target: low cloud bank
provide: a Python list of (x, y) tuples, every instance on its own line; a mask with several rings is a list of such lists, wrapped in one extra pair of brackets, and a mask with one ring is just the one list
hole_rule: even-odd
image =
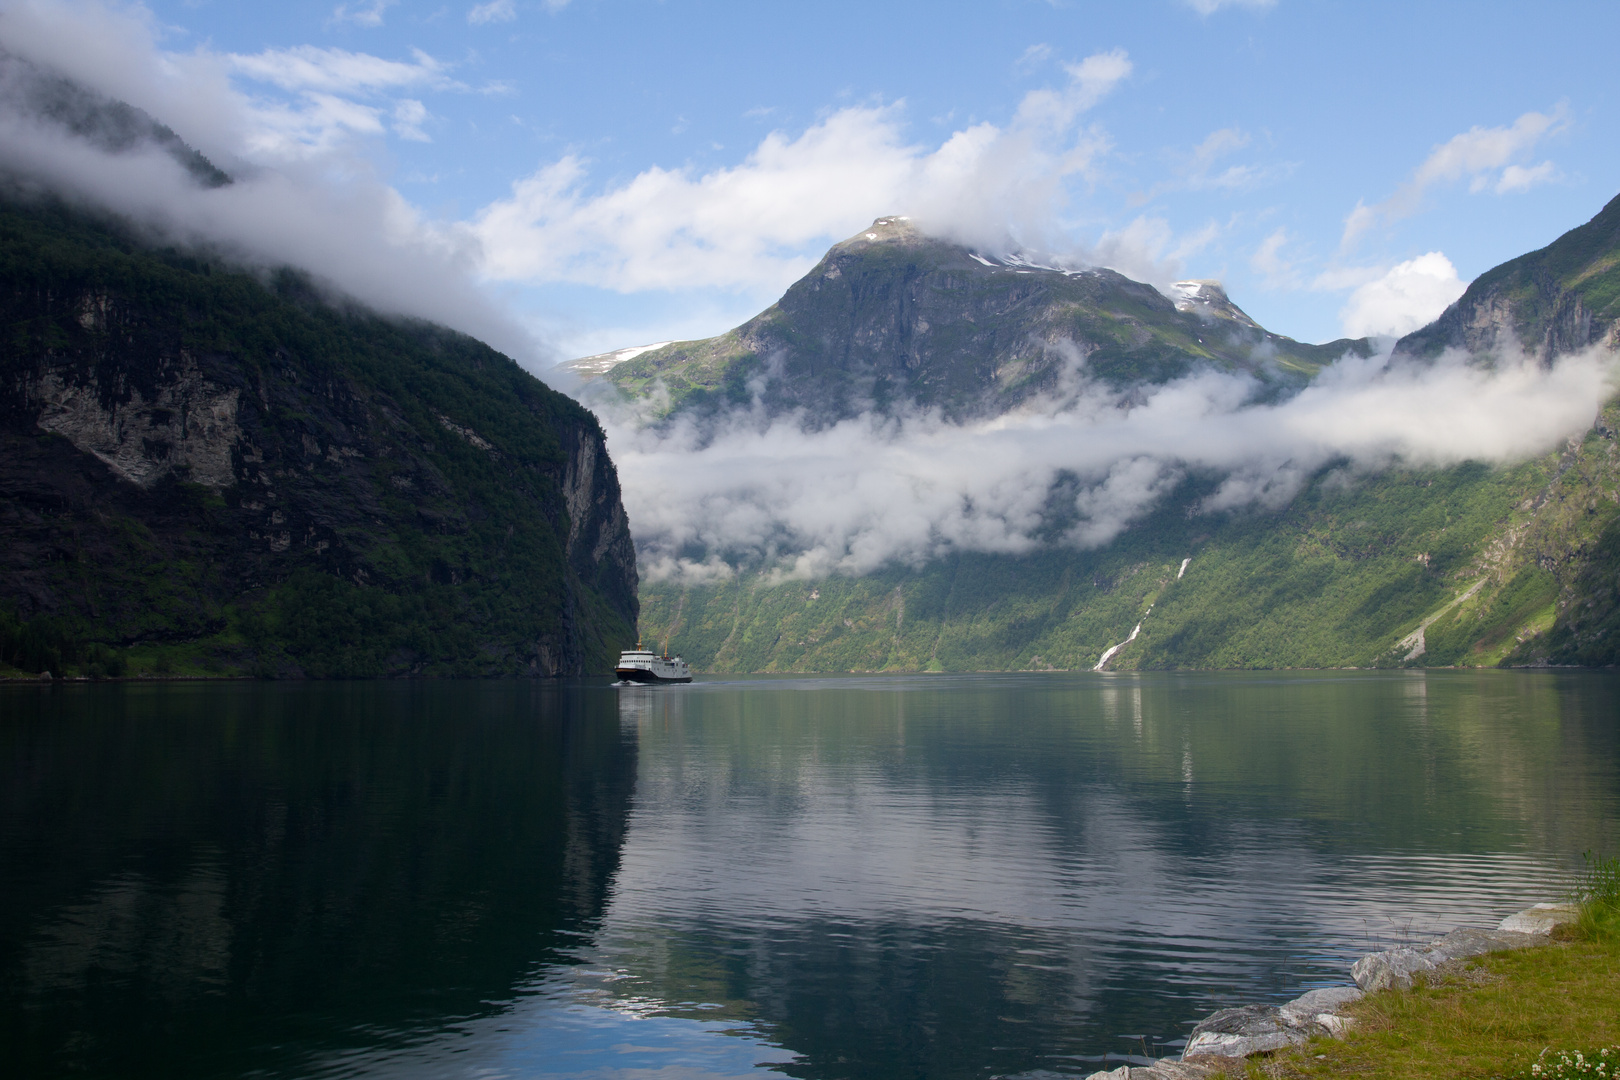
[[(1066, 392), (1019, 412), (973, 424), (953, 424), (928, 411), (888, 418), (870, 414), (816, 431), (805, 431), (794, 414), (767, 420), (757, 407), (717, 431), (682, 421), (665, 430), (637, 425), (630, 416), (609, 420), (611, 444), (647, 579), (697, 582), (730, 576), (737, 567), (768, 568), (782, 578), (865, 573), (895, 561), (916, 564), (957, 551), (1025, 553), (1050, 543), (1083, 549), (1105, 545), (1174, 489), (1190, 470), (1213, 470), (1227, 477), (1201, 507), (1206, 512), (1286, 504), (1318, 470), (1342, 460), (1352, 472), (1391, 465), (1444, 466), (1470, 460), (1503, 464), (1531, 457), (1584, 430), (1616, 382), (1613, 356), (1596, 350), (1564, 358), (1550, 368), (1522, 359), (1485, 371), (1456, 354), (1429, 365), (1346, 356), (1290, 400), (1253, 405), (1256, 384), (1247, 377), (1205, 371), (1125, 397), (1091, 381), (1079, 363)], [(1066, 523), (1053, 537), (1052, 521)]]

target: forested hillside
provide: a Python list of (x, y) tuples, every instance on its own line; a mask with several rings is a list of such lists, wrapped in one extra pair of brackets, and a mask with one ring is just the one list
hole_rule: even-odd
[(602, 430), (592, 414), (474, 339), (430, 324), (383, 318), (329, 299), (293, 271), (262, 278), (203, 256), (153, 247), (117, 224), (56, 203), (13, 196), (0, 205), (0, 522), (0, 663), (19, 673), (257, 675), (556, 674), (605, 671), (634, 632), (637, 610), (634, 552)]

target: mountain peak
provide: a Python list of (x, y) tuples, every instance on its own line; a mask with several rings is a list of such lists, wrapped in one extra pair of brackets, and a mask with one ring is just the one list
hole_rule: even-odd
[(1210, 279), (1191, 279), (1173, 283), (1170, 287), (1170, 296), (1177, 310), (1195, 314), (1207, 319), (1223, 319), (1251, 329), (1260, 330), (1260, 326), (1232, 302), (1219, 281)]
[(874, 244), (923, 241), (928, 239), (913, 223), (909, 217), (902, 215), (887, 215), (875, 219), (870, 226), (835, 246), (834, 250), (858, 249)]
[(721, 413), (759, 401), (772, 415), (798, 410), (809, 425), (833, 423), (872, 410), (884, 414), (920, 406), (954, 418), (1001, 414), (1039, 396), (1068, 393), (1076, 363), (1083, 363), (1087, 377), (1117, 388), (1168, 381), (1200, 366), (1247, 372), (1279, 387), (1301, 384), (1344, 349), (1304, 345), (1266, 332), (1231, 302), (1217, 282), (1183, 281), (1173, 298), (1107, 268), (1057, 265), (1027, 253), (988, 253), (922, 232), (909, 218), (891, 214), (834, 247), (771, 308), (731, 331), (705, 341), (679, 342), (614, 362), (612, 357), (588, 358), (613, 386), (634, 397), (665, 387), (669, 408)]

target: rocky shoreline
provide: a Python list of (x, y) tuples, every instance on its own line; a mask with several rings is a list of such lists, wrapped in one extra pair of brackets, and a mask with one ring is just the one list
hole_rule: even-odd
[(1447, 964), (1484, 954), (1549, 944), (1552, 929), (1577, 918), (1574, 905), (1542, 902), (1506, 918), (1495, 929), (1459, 928), (1420, 947), (1405, 947), (1368, 954), (1355, 962), (1350, 971), (1355, 985), (1314, 989), (1280, 1006), (1249, 1005), (1219, 1010), (1195, 1025), (1180, 1059), (1165, 1059), (1148, 1066), (1126, 1066), (1092, 1073), (1086, 1080), (1202, 1080), (1219, 1071), (1242, 1072), (1244, 1058), (1299, 1046), (1315, 1036), (1339, 1037), (1354, 1023), (1342, 1010), (1366, 994), (1389, 988), (1410, 989), (1419, 973), (1440, 970)]

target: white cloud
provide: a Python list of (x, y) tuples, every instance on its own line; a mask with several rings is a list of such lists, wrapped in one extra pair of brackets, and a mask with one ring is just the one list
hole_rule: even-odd
[(294, 94), (292, 101), (261, 97), (250, 102), (253, 132), (249, 140), (252, 153), (284, 160), (328, 152), (354, 135), (379, 135), (388, 130), (411, 141), (430, 141), (423, 126), (429, 112), (418, 98), (389, 99), (392, 94), (408, 89), (467, 91), (467, 86), (449, 77), (447, 66), (420, 50), (414, 50), (411, 61), (391, 60), (369, 54), (312, 46), (301, 46), (250, 54), (229, 54), (223, 58), (235, 75)]
[(1162, 289), (1184, 277), (1184, 261), (1197, 253), (1220, 235), (1221, 227), (1212, 222), (1193, 232), (1177, 235), (1165, 219), (1143, 214), (1119, 229), (1106, 231), (1084, 251), (1084, 263), (1113, 269), (1135, 280), (1150, 283)]
[(1250, 266), (1263, 276), (1266, 287), (1272, 289), (1289, 289), (1298, 287), (1299, 280), (1293, 263), (1282, 254), (1282, 250), (1292, 239), (1286, 228), (1279, 227), (1265, 238), (1250, 258)]
[(1252, 137), (1241, 129), (1233, 127), (1216, 130), (1206, 137), (1193, 152), (1191, 165), (1193, 173), (1200, 174), (1206, 173), (1218, 159), (1228, 154), (1247, 147), (1252, 143)]
[(1561, 107), (1549, 115), (1533, 112), (1525, 113), (1509, 127), (1483, 128), (1478, 126), (1454, 137), (1435, 149), (1416, 171), (1402, 197), (1413, 201), (1432, 184), (1455, 181), (1469, 175), (1480, 181), (1482, 174), (1503, 166), (1531, 149), (1550, 131), (1564, 122), (1565, 108)]
[(1122, 48), (1095, 54), (1076, 64), (1064, 65), (1070, 81), (1061, 89), (1042, 89), (1031, 92), (1021, 101), (1014, 125), (1042, 128), (1057, 132), (1066, 131), (1080, 113), (1090, 109), (1131, 73), (1133, 66)]
[(1346, 218), (1340, 246), (1347, 248), (1354, 244), (1357, 239), (1377, 222), (1380, 208), (1366, 206), (1363, 200), (1358, 200), (1357, 204)]
[(517, 15), (514, 0), (489, 0), (489, 2), (477, 5), (470, 9), (467, 14), (467, 20), (470, 24), (481, 25), (496, 22), (507, 22), (515, 20)]
[(1050, 45), (1043, 43), (1038, 43), (1028, 47), (1014, 63), (1014, 70), (1023, 73), (1032, 72), (1044, 64), (1053, 55), (1053, 50)]
[(1201, 15), (1208, 16), (1224, 8), (1245, 8), (1253, 10), (1264, 10), (1275, 6), (1277, 0), (1186, 0), (1187, 4)]
[(1348, 337), (1379, 336), (1399, 337), (1428, 324), (1463, 294), (1466, 288), (1450, 260), (1441, 252), (1431, 252), (1395, 266), (1382, 276), (1360, 285), (1352, 294), (1340, 314), (1343, 333)]
[(444, 65), (420, 50), (413, 50), (413, 62), (389, 60), (368, 54), (306, 45), (283, 49), (268, 49), (253, 55), (231, 54), (227, 58), (238, 73), (288, 90), (343, 94), (370, 93), (415, 86), (425, 86), (441, 89), (462, 88), (449, 78)]
[(1235, 164), (1219, 167), (1220, 160), (1247, 147), (1254, 141), (1250, 134), (1240, 128), (1230, 127), (1211, 132), (1190, 154), (1178, 155), (1171, 178), (1157, 182), (1145, 191), (1132, 195), (1129, 201), (1134, 205), (1145, 204), (1168, 192), (1185, 191), (1211, 191), (1234, 192), (1247, 191), (1291, 173), (1294, 165), (1286, 163), (1256, 164)]
[(1437, 146), (1406, 182), (1383, 202), (1369, 207), (1360, 202), (1347, 218), (1341, 244), (1348, 248), (1364, 233), (1380, 221), (1387, 223), (1411, 216), (1419, 210), (1426, 192), (1435, 187), (1468, 179), (1471, 193), (1490, 189), (1500, 193), (1523, 191), (1556, 178), (1556, 169), (1550, 160), (1530, 169), (1518, 164), (1545, 138), (1566, 128), (1568, 108), (1562, 103), (1548, 114), (1527, 111), (1510, 126), (1487, 128), (1476, 126)]
[(719, 430), (679, 422), (670, 430), (643, 428), (609, 414), (607, 423), (644, 569), (650, 579), (724, 574), (720, 555), (734, 564), (775, 567), (784, 576), (862, 574), (894, 561), (918, 563), (956, 551), (1025, 553), (1043, 545), (1035, 536), (1060, 473), (1079, 479), (1070, 496), (1079, 519), (1060, 542), (1083, 548), (1105, 544), (1164, 497), (1189, 469), (1218, 470), (1229, 477), (1203, 507), (1210, 512), (1249, 504), (1282, 505), (1317, 471), (1338, 458), (1369, 469), (1393, 462), (1436, 467), (1466, 460), (1506, 463), (1544, 451), (1588, 425), (1595, 409), (1614, 388), (1614, 359), (1600, 351), (1562, 359), (1549, 369), (1531, 361), (1507, 362), (1487, 372), (1452, 354), (1433, 365), (1390, 366), (1387, 355), (1364, 360), (1348, 355), (1290, 400), (1249, 405), (1255, 386), (1248, 378), (1205, 371), (1125, 397), (1087, 380), (1080, 353), (1070, 347), (1076, 363), (1066, 392), (1019, 413), (972, 424), (954, 424), (926, 411), (897, 418), (867, 415), (816, 431), (803, 430), (796, 417), (741, 416)]
[(585, 194), (586, 162), (570, 155), (514, 185), (512, 197), (486, 206), (474, 226), (487, 251), (486, 272), (500, 279), (569, 280), (622, 290), (710, 286), (741, 287), (763, 280), (774, 290), (801, 274), (814, 261), (799, 249), (828, 234), (848, 234), (888, 210), (914, 174), (919, 151), (903, 144), (894, 108), (844, 109), (792, 140), (773, 132), (739, 165), (695, 177), (689, 170), (649, 169), (623, 185), (594, 196)]
[(339, 4), (334, 10), (330, 18), (331, 23), (352, 23), (356, 25), (368, 27), (377, 27), (382, 25), (385, 11), (396, 4), (399, 0), (370, 0), (369, 3)]
[(400, 137), (414, 141), (426, 142), (431, 140), (421, 126), (428, 118), (429, 114), (422, 102), (411, 99), (403, 99), (396, 103), (393, 112), (393, 129)]
[(1049, 239), (1067, 177), (1085, 176), (1111, 144), (1098, 128), (1075, 130), (1076, 120), (1130, 73), (1130, 60), (1117, 49), (1066, 66), (1067, 84), (1026, 94), (1013, 122), (1004, 128), (986, 122), (956, 132), (934, 150), (909, 143), (903, 134), (901, 105), (851, 107), (835, 112), (799, 135), (771, 132), (740, 164), (698, 175), (689, 169), (652, 168), (606, 191), (590, 193), (587, 161), (569, 154), (513, 185), (512, 195), (486, 206), (472, 227), (488, 253), (486, 272), (495, 279), (574, 282), (621, 290), (722, 287), (774, 295), (818, 259), (827, 239), (846, 237), (884, 213), (908, 213), (929, 230), (983, 246), (1043, 246)]
[(1540, 164), (1529, 168), (1518, 165), (1510, 165), (1504, 169), (1493, 190), (1499, 194), (1528, 191), (1533, 187), (1560, 180), (1562, 176), (1551, 161), (1545, 161)]

